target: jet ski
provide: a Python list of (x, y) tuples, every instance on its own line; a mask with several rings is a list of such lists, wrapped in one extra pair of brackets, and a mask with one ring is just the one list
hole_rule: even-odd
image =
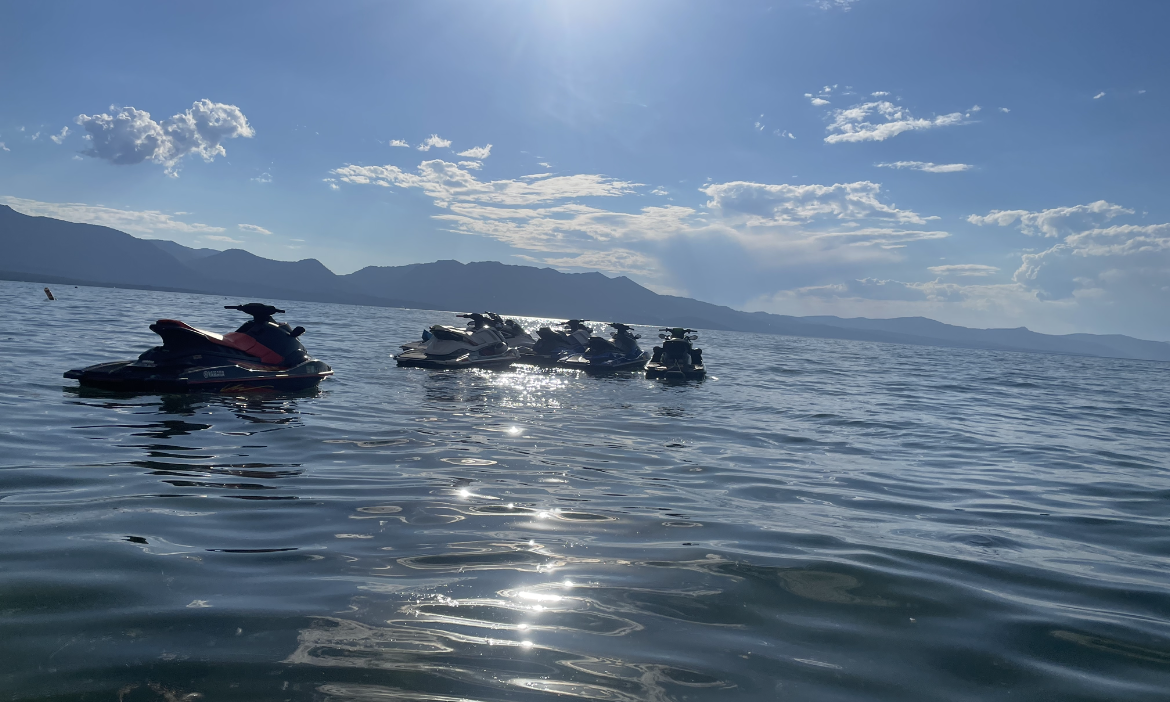
[[(496, 313), (486, 312), (481, 315), (477, 313), (458, 316), (469, 319), (466, 330), (473, 332), (485, 324), (497, 330), (508, 345), (519, 350), (523, 356), (530, 352), (535, 340), (513, 319), (506, 320)], [(400, 347), (403, 351), (415, 350), (423, 348), (432, 336), (430, 329), (425, 329), (422, 334), (421, 340), (403, 343)]]
[(636, 341), (640, 336), (632, 333), (632, 329), (629, 325), (613, 322), (608, 325), (616, 330), (611, 334), (611, 340), (596, 335), (589, 338), (584, 352), (566, 357), (556, 364), (561, 367), (579, 369), (592, 373), (603, 373), (643, 369), (650, 356), (639, 348)]
[(530, 352), (536, 341), (520, 324), (513, 319), (505, 319), (493, 312), (485, 312), (488, 324), (498, 331), (510, 347), (520, 350), (522, 354)]
[(170, 393), (188, 391), (230, 393), (260, 391), (295, 391), (312, 387), (334, 372), (328, 365), (309, 356), (299, 339), (306, 329), (274, 321), (271, 315), (285, 311), (260, 302), (224, 307), (244, 312), (254, 317), (236, 331), (223, 335), (194, 328), (179, 320), (161, 319), (149, 327), (162, 338), (163, 344), (145, 351), (137, 359), (99, 364), (65, 372), (63, 377), (78, 380), (82, 386), (111, 390)]
[(646, 368), (646, 377), (683, 380), (701, 378), (706, 376), (702, 358), (702, 350), (693, 347), (692, 342), (698, 339), (697, 330), (681, 328), (662, 328), (658, 338), (664, 339), (662, 346), (654, 346), (652, 358)]
[(565, 331), (555, 330), (548, 326), (539, 328), (537, 332), (538, 338), (532, 348), (532, 354), (523, 356), (522, 361), (539, 365), (552, 365), (569, 356), (585, 353), (592, 329), (582, 319), (572, 319), (557, 325), (565, 328)]
[(406, 349), (394, 358), (399, 366), (433, 368), (500, 367), (511, 365), (520, 357), (520, 351), (510, 347), (501, 334), (489, 324), (489, 319), (480, 313), (455, 315), (471, 320), (465, 329), (452, 326), (433, 325), (428, 331), (429, 337), (419, 346)]

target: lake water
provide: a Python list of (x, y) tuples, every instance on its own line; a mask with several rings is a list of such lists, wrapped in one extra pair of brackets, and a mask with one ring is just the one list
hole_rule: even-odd
[(1170, 370), (1167, 364), (712, 332), (702, 334), (709, 379), (675, 386), (638, 377), (596, 378), (547, 369), (444, 372), (395, 368), (390, 354), (429, 323), (458, 321), (446, 313), (288, 302), (286, 320), (306, 327), (305, 346), (337, 371), (318, 391), (292, 396), (131, 396), (82, 391), (60, 374), (70, 368), (137, 355), (157, 339), (146, 326), (162, 316), (225, 332), (246, 318), (220, 307), (236, 298), (62, 286), (50, 303), (35, 284), (0, 283), (0, 700), (411, 700), (1167, 700), (1170, 688)]

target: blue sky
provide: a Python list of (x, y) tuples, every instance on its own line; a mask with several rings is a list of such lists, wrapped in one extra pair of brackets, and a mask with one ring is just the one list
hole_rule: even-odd
[(1170, 207), (1167, 203), (1169, 4), (1162, 2), (896, 2), (892, 0), (754, 2), (580, 2), (136, 3), (3, 3), (0, 10), (0, 201), (21, 211), (113, 226), (134, 234), (217, 248), (237, 247), (279, 259), (318, 258), (336, 272), (441, 259), (493, 260), (626, 275), (650, 287), (753, 311), (880, 317), (919, 315), (970, 326), (1024, 326), (1048, 332), (1090, 331), (1170, 340)]

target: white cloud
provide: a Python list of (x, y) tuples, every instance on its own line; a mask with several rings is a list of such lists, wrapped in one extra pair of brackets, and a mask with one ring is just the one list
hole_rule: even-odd
[[(872, 141), (882, 141), (908, 131), (924, 130), (963, 123), (964, 115), (957, 112), (926, 119), (913, 117), (908, 110), (887, 100), (863, 103), (846, 109), (837, 109), (832, 112), (833, 120), (826, 129), (829, 134), (823, 141), (830, 143)], [(875, 117), (885, 121), (872, 122)]]
[(754, 128), (758, 131), (763, 131), (765, 127), (761, 122), (757, 121), (754, 124)]
[(149, 210), (141, 211), (125, 210), (79, 203), (51, 203), (0, 195), (0, 203), (6, 204), (23, 214), (50, 217), (67, 221), (105, 226), (127, 232), (148, 234), (162, 232), (177, 232), (198, 234), (223, 232), (225, 228), (196, 223), (183, 222), (173, 218), (180, 215)]
[(153, 120), (148, 112), (125, 106), (115, 114), (79, 115), (75, 120), (87, 133), (91, 146), (81, 153), (121, 165), (136, 164), (148, 160), (165, 166), (167, 174), (174, 176), (181, 159), (190, 154), (200, 155), (206, 162), (227, 154), (221, 141), (239, 137), (251, 138), (255, 133), (238, 107), (204, 99), (195, 102), (191, 108), (160, 123)]
[(887, 91), (876, 91), (871, 93), (871, 97), (886, 97), (891, 94)]
[(816, 218), (827, 217), (839, 220), (884, 219), (905, 223), (923, 224), (926, 220), (912, 211), (898, 209), (879, 201), (880, 185), (867, 181), (831, 185), (771, 185), (739, 181), (727, 183), (712, 184), (699, 190), (712, 198), (706, 205), (726, 216), (745, 216), (752, 225), (809, 223)]
[(490, 143), (482, 147), (474, 147), (465, 151), (459, 152), (458, 155), (477, 160), (482, 160), (488, 158), (492, 149), (492, 145)]
[(966, 221), (979, 226), (991, 225), (1008, 226), (1019, 221), (1019, 230), (1028, 235), (1039, 235), (1051, 238), (1062, 236), (1101, 224), (1122, 215), (1133, 214), (1132, 210), (1100, 200), (1089, 204), (1049, 209), (1037, 212), (1031, 212), (1024, 210), (995, 210), (986, 215), (969, 215)]
[(34, 141), (38, 140), (41, 135), (41, 131), (38, 131), (34, 134), (29, 138)]
[(1093, 98), (1095, 100), (1099, 99), (1105, 96), (1107, 94), (1103, 91), (1095, 95)]
[(831, 104), (828, 100), (820, 97), (810, 96), (810, 101), (812, 105), (817, 106), (821, 106)]
[(70, 132), (68, 125), (62, 128), (61, 133), (54, 135), (50, 135), (50, 139), (57, 144), (62, 144), (66, 137)]
[(972, 106), (969, 110), (969, 112), (976, 113), (982, 110), (981, 106), (977, 104)]
[(250, 179), (253, 181), (264, 184), (272, 182), (272, 177), (270, 173), (264, 172)]
[(844, 12), (851, 10), (853, 5), (861, 0), (815, 0), (814, 5), (823, 10), (827, 10), (838, 9)]
[(948, 264), (948, 265), (929, 266), (928, 270), (939, 275), (952, 275), (974, 277), (980, 277), (992, 275), (1000, 270), (998, 267), (979, 264)]
[[(1162, 290), (1170, 273), (1170, 224), (1149, 225), (1119, 225), (1102, 228), (1095, 228), (1070, 234), (1059, 243), (1044, 251), (1024, 254), (1019, 267), (1012, 278), (1017, 282), (1036, 289), (1049, 297), (1063, 297), (1071, 294), (1102, 274), (1113, 270), (1116, 279), (1132, 285), (1146, 278), (1152, 290)], [(1105, 264), (1097, 259), (1111, 259)]]
[(669, 195), (669, 191), (662, 187), (658, 186), (651, 191), (651, 194), (655, 195), (664, 196)]
[(429, 151), (432, 147), (445, 148), (450, 148), (451, 141), (440, 137), (436, 134), (433, 134), (422, 142), (417, 148), (420, 151)]
[(7, 152), (10, 152), (10, 149), (6, 146), (4, 142), (0, 141), (0, 150)]
[(394, 166), (346, 166), (330, 171), (340, 181), (352, 184), (369, 184), (421, 189), (434, 199), (439, 207), (447, 207), (453, 201), (483, 202), (499, 205), (529, 205), (563, 199), (589, 197), (611, 197), (631, 193), (637, 184), (596, 175), (552, 176), (482, 182), (470, 173), (453, 164), (440, 160), (431, 160), (420, 163), (417, 174), (407, 173)]
[(792, 133), (787, 130), (780, 130), (778, 129), (773, 131), (774, 134), (779, 137), (785, 137), (791, 139), (797, 139)]
[(388, 145), (392, 147), (402, 147), (409, 148), (410, 144), (403, 140), (395, 139), (388, 142)]
[(914, 161), (899, 161), (887, 163), (876, 163), (875, 167), (916, 170), (934, 173), (945, 173), (966, 171), (972, 169), (972, 165), (959, 163), (949, 164), (936, 164), (928, 162)]
[[(344, 184), (416, 189), (428, 195), (441, 210), (434, 217), (451, 231), (490, 238), (526, 252), (544, 252), (529, 259), (560, 267), (582, 267), (617, 272), (663, 273), (652, 264), (655, 257), (671, 239), (694, 238), (726, 242), (748, 251), (764, 265), (789, 266), (826, 260), (851, 262), (900, 261), (902, 248), (913, 242), (948, 237), (948, 232), (909, 228), (931, 219), (880, 201), (880, 186), (867, 182), (831, 185), (790, 186), (740, 182), (707, 184), (700, 190), (711, 198), (706, 212), (674, 205), (620, 211), (623, 196), (638, 196), (637, 183), (591, 174), (557, 176), (541, 173), (507, 180), (481, 181), (460, 166), (437, 159), (422, 162), (414, 173), (392, 166), (345, 166), (330, 171), (330, 178)], [(582, 202), (586, 198), (605, 198), (615, 201), (614, 207)], [(657, 187), (650, 194), (668, 195), (666, 188)]]
[(617, 212), (585, 205), (567, 204), (541, 208), (523, 208), (503, 207), (461, 202), (452, 204), (448, 214), (436, 215), (436, 219), (446, 222), (456, 231), (485, 236), (521, 249), (578, 254), (595, 253), (598, 248), (612, 249), (614, 242), (654, 242), (691, 233), (702, 222), (696, 222), (693, 209), (682, 207), (645, 207), (635, 213)]
[(245, 242), (223, 235), (205, 235), (200, 238), (207, 240), (226, 243), (241, 244)]
[(540, 162), (537, 164), (547, 169), (551, 169), (551, 164), (547, 162)]
[(1010, 113), (1010, 108), (1002, 107), (998, 109), (1003, 113)]
[(812, 286), (780, 291), (775, 294), (758, 298), (747, 305), (747, 309), (799, 315), (834, 315), (850, 317), (862, 316), (876, 318), (923, 316), (974, 327), (1020, 326), (1036, 319), (1047, 320), (1046, 331), (1058, 333), (1072, 331), (1075, 327), (1057, 319), (1076, 317), (1077, 300), (1044, 301), (1035, 293), (1018, 284), (961, 284), (932, 281), (916, 283), (874, 278), (865, 278), (835, 284)]
[(1118, 217), (1135, 214), (1133, 210), (1101, 200), (1089, 204), (1031, 212), (1020, 210), (994, 211), (984, 216), (972, 216), (967, 219), (975, 224), (1016, 225), (1022, 233), (1058, 239), (1056, 243), (1043, 251), (1023, 253), (1019, 267), (1013, 274), (1014, 283), (1045, 301), (1097, 299), (1101, 304), (1112, 305), (1112, 317), (1138, 310), (1147, 324), (1151, 323), (1147, 307), (1151, 300), (1165, 300), (1166, 280), (1170, 278), (1170, 224), (1133, 225), (1127, 224), (1106, 224)]
[(612, 249), (607, 251), (590, 252), (570, 257), (544, 257), (520, 256), (518, 257), (535, 263), (540, 263), (557, 268), (599, 270), (614, 273), (626, 273), (646, 275), (653, 275), (657, 260), (637, 252), (626, 249)]
[(459, 161), (458, 165), (464, 168), (471, 170), (480, 170), (482, 167), (482, 163), (478, 161)]
[(272, 232), (264, 228), (257, 225), (247, 224), (237, 224), (238, 228), (243, 231), (265, 235), (271, 235)]

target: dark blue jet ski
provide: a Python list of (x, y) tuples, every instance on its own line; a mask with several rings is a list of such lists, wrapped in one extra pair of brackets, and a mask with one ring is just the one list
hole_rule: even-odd
[(572, 319), (557, 325), (564, 328), (564, 331), (555, 330), (548, 326), (539, 328), (537, 332), (538, 337), (531, 349), (531, 353), (523, 355), (520, 362), (536, 365), (554, 365), (570, 356), (586, 352), (591, 330), (584, 319)]
[(652, 358), (646, 368), (646, 377), (676, 380), (698, 379), (705, 376), (701, 349), (694, 348), (692, 342), (698, 339), (695, 329), (679, 328), (663, 328), (658, 337), (664, 340), (663, 345), (654, 347)]
[(632, 329), (629, 325), (613, 322), (608, 324), (615, 329), (610, 339), (596, 336), (589, 337), (585, 352), (566, 357), (556, 364), (561, 367), (578, 369), (591, 373), (605, 373), (635, 370), (642, 370), (651, 355), (640, 349), (636, 340), (641, 337), (632, 333)]

